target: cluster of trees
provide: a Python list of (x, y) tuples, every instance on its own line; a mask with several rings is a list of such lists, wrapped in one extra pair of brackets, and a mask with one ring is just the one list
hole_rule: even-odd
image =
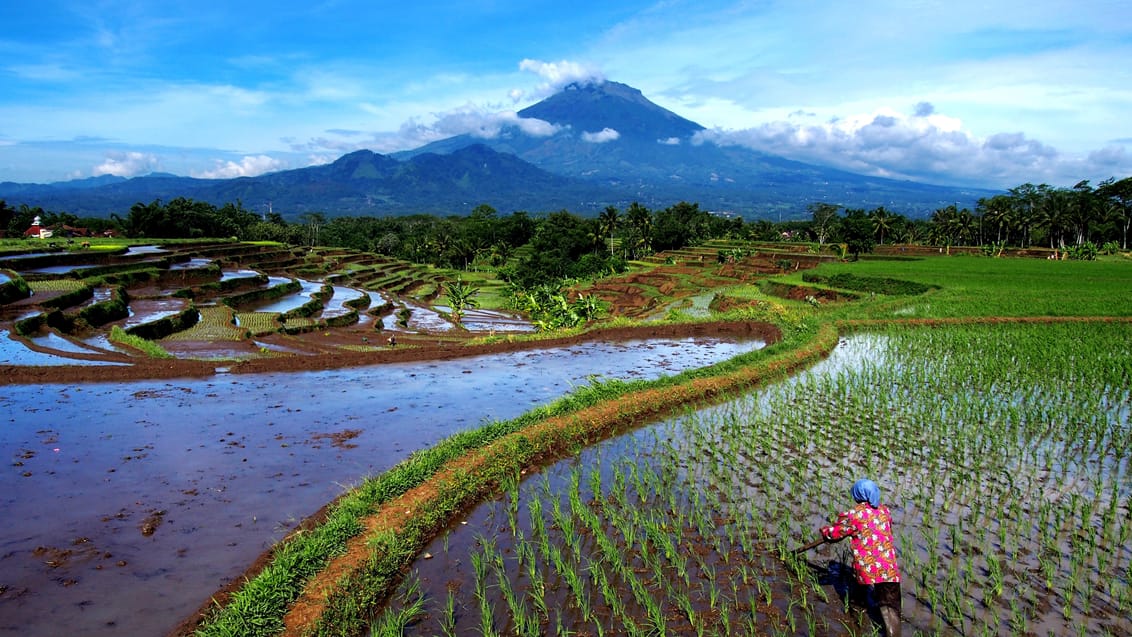
[(1056, 188), (1046, 185), (1023, 184), (1002, 194), (978, 200), (974, 211), (953, 205), (938, 209), (926, 220), (911, 220), (880, 207), (870, 210), (846, 209), (841, 217), (839, 207), (823, 203), (811, 204), (812, 221), (808, 231), (817, 242), (834, 241), (846, 243), (852, 253), (870, 252), (875, 245), (890, 242), (941, 246), (998, 244), (1022, 247), (1043, 246), (1056, 249), (1083, 246), (1087, 244), (1115, 246), (1122, 250), (1128, 250), (1128, 236), (1132, 223), (1132, 177), (1120, 180), (1108, 179), (1094, 187), (1085, 179), (1071, 188)]
[(693, 203), (681, 202), (662, 210), (651, 210), (635, 202), (623, 211), (611, 206), (595, 217), (584, 217), (565, 210), (536, 216), (523, 211), (502, 215), (488, 205), (480, 205), (465, 216), (330, 217), (310, 212), (290, 223), (277, 213), (255, 214), (238, 202), (217, 206), (184, 198), (135, 204), (124, 218), (113, 214), (110, 219), (82, 218), (21, 206), (17, 211), (0, 200), (0, 228), (7, 228), (8, 236), (21, 236), (36, 215), (48, 226), (63, 224), (88, 228), (95, 232), (113, 228), (127, 236), (160, 238), (237, 237), (243, 240), (271, 240), (296, 245), (323, 245), (351, 248), (442, 267), (466, 269), (482, 264), (503, 268), (503, 277), (526, 289), (549, 280), (620, 271), (628, 260), (718, 237), (765, 241), (794, 240), (845, 244), (853, 254), (869, 252), (878, 244), (1047, 246), (1053, 248), (1091, 243), (1127, 249), (1132, 216), (1132, 179), (1107, 179), (1095, 187), (1085, 180), (1070, 188), (1025, 184), (977, 202), (974, 210), (951, 205), (938, 209), (928, 219), (912, 219), (879, 206), (871, 210), (843, 208), (830, 202), (810, 205), (811, 219), (778, 223), (711, 214)]
[(585, 277), (624, 270), (627, 260), (667, 249), (698, 243), (710, 238), (728, 236), (741, 231), (744, 221), (710, 214), (695, 204), (683, 202), (656, 212), (634, 203), (624, 213), (610, 206), (597, 218), (581, 216), (564, 210), (536, 217), (522, 210), (504, 216), (488, 205), (479, 205), (466, 216), (441, 217), (422, 215), (391, 217), (326, 217), (320, 214), (304, 214), (296, 224), (269, 220), (252, 224), (240, 238), (252, 240), (277, 240), (291, 243), (345, 247), (448, 268), (467, 269), (480, 264), (503, 268), (500, 276), (522, 288), (530, 288), (549, 280)]

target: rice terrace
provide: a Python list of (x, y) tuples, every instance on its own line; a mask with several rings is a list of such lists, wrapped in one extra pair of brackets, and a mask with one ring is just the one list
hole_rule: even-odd
[[(902, 571), (902, 610), (905, 635), (1128, 635), (1132, 628), (1132, 265), (1127, 251), (1088, 260), (1050, 259), (1048, 252), (883, 246), (857, 260), (811, 244), (715, 240), (634, 260), (627, 271), (574, 284), (562, 302), (604, 307), (572, 327), (549, 329), (521, 308), (506, 306), (499, 283), (473, 269), (460, 274), (361, 251), (220, 240), (134, 242), (0, 256), (0, 278), (6, 517), (0, 554), (0, 631), (14, 634), (345, 635), (872, 635), (880, 624), (854, 601), (847, 543), (794, 553), (851, 502), (847, 488), (862, 475), (876, 479), (892, 512)], [(480, 305), (465, 305), (467, 285), (477, 286)]]

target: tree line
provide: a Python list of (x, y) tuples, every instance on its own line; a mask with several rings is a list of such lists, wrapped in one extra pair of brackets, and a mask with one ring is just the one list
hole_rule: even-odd
[(111, 215), (110, 219), (84, 218), (22, 206), (15, 210), (0, 200), (0, 228), (7, 228), (7, 236), (20, 236), (37, 215), (47, 227), (83, 227), (97, 233), (110, 229), (132, 238), (173, 238), (233, 237), (247, 241), (268, 240), (294, 245), (317, 245), (350, 248), (445, 268), (468, 269), (481, 264), (501, 268), (501, 276), (523, 287), (555, 279), (586, 277), (623, 270), (627, 261), (661, 251), (723, 238), (763, 241), (801, 241), (844, 244), (855, 255), (887, 243), (940, 246), (985, 245), (1062, 248), (1087, 245), (1127, 250), (1132, 216), (1132, 178), (1108, 179), (1095, 186), (1084, 180), (1069, 189), (1027, 183), (991, 197), (979, 199), (974, 210), (951, 205), (939, 208), (927, 219), (913, 219), (880, 206), (867, 210), (826, 203), (811, 203), (809, 220), (774, 222), (713, 214), (688, 201), (655, 211), (635, 202), (623, 210), (610, 206), (593, 218), (563, 210), (536, 215), (522, 210), (503, 215), (485, 203), (465, 215), (441, 217), (427, 214), (390, 217), (354, 217), (307, 213), (290, 222), (278, 213), (256, 214), (237, 202), (220, 206), (184, 198), (135, 204), (125, 216)]

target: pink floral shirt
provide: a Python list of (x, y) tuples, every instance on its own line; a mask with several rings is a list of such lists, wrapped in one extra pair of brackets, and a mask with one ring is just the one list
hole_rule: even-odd
[(836, 523), (820, 529), (822, 536), (831, 541), (837, 541), (851, 536), (851, 546), (854, 556), (854, 565), (858, 582), (865, 585), (886, 582), (900, 582), (900, 575), (892, 533), (892, 519), (890, 510), (886, 506), (882, 505), (874, 509), (868, 503), (863, 502), (857, 504), (853, 509), (839, 514)]

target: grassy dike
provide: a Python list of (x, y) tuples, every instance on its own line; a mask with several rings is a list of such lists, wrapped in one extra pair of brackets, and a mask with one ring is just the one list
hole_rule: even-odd
[[(269, 565), (211, 613), (195, 632), (199, 635), (355, 634), (367, 628), (370, 614), (395, 586), (399, 572), (454, 515), (496, 490), (500, 481), (525, 469), (569, 455), (584, 446), (675, 410), (726, 398), (751, 387), (786, 376), (825, 357), (837, 343), (837, 329), (831, 325), (820, 326), (776, 304), (767, 304), (783, 336), (778, 342), (714, 365), (651, 381), (601, 381), (512, 420), (492, 423), (475, 430), (458, 433), (429, 449), (418, 451), (385, 473), (369, 479), (337, 501), (322, 524), (310, 530), (294, 533), (276, 546)], [(766, 321), (767, 308), (758, 311), (736, 312), (729, 319)]]

